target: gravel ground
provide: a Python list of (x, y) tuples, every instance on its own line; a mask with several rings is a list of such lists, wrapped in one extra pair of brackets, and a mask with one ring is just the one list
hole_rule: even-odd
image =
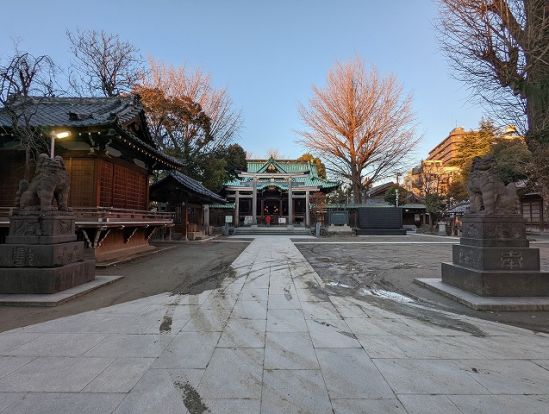
[(216, 287), (224, 279), (233, 273), (229, 266), (247, 246), (249, 242), (218, 242), (224, 240), (214, 240), (210, 242), (178, 244), (173, 248), (104, 269), (97, 270), (97, 275), (122, 275), (124, 278), (110, 285), (102, 287), (83, 296), (55, 307), (0, 307), (0, 332), (61, 317), (101, 308), (165, 292), (196, 294)]
[[(440, 277), (440, 262), (451, 261), (451, 245), (459, 240), (454, 238), (419, 235), (400, 236), (331, 237), (306, 242), (295, 240), (297, 247), (325, 282), (331, 283), (333, 289), (340, 289), (342, 294), (347, 290), (361, 291), (361, 289), (393, 292), (414, 298), (432, 306), (453, 312), (506, 323), (538, 331), (549, 332), (549, 312), (484, 312), (476, 311), (413, 283), (414, 278)], [(542, 242), (531, 245), (540, 249), (542, 269), (549, 270), (549, 243)]]

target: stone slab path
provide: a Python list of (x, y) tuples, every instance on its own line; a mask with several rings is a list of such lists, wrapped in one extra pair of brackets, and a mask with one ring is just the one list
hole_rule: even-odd
[(283, 236), (258, 236), (233, 263), (234, 275), (226, 279), (222, 288), (196, 295), (171, 296), (164, 294), (18, 329), (0, 334), (0, 413), (265, 413), (522, 413), (549, 413), (549, 336), (491, 322), (447, 314), (479, 329), (475, 334), (440, 326), (387, 310), (368, 301), (329, 293), (316, 273), (289, 239)]

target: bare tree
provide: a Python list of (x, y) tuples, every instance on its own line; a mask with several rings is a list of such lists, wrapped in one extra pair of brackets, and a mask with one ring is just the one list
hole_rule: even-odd
[(71, 44), (71, 48), (74, 58), (70, 68), (69, 83), (76, 93), (83, 94), (101, 95), (109, 97), (130, 91), (136, 82), (143, 77), (143, 62), (136, 47), (126, 41), (121, 40), (119, 35), (104, 32), (104, 31), (87, 30), (71, 32), (67, 30), (67, 36)]
[(299, 110), (302, 118), (310, 130), (300, 132), (303, 144), (312, 151), (321, 155), (326, 164), (327, 170), (350, 182), (355, 203), (361, 203), (363, 190), (371, 186), (372, 182), (394, 175), (395, 171), (400, 169), (417, 143), (411, 106), (411, 96), (403, 96), (401, 86), (393, 75), (382, 79), (375, 68), (367, 70), (359, 59), (343, 64), (338, 64), (328, 74), (327, 85), (323, 88), (313, 87), (313, 94), (308, 107), (301, 105)]
[(549, 128), (549, 0), (441, 0), (440, 25), (441, 39), (443, 47), (452, 61), (459, 77), (472, 85), (477, 93), (494, 106), (502, 107), (506, 112), (518, 107), (527, 117), (527, 129), (531, 137), (546, 133)]
[(267, 158), (272, 158), (276, 160), (284, 159), (284, 157), (278, 148), (269, 148), (267, 151)]
[(544, 197), (545, 213), (549, 215), (549, 0), (441, 0), (440, 25), (441, 39), (444, 48), (456, 68), (458, 77), (468, 82), (479, 96), (509, 118), (516, 118), (517, 112), (526, 120), (521, 127), (522, 132), (526, 132), (527, 143), (534, 157), (535, 168), (530, 168), (534, 174), (529, 178), (536, 182)]
[(39, 128), (33, 125), (32, 119), (36, 112), (37, 104), (43, 98), (54, 95), (54, 84), (55, 66), (50, 56), (42, 55), (36, 57), (29, 53), (20, 51), (16, 48), (14, 55), (10, 58), (6, 65), (0, 66), (0, 103), (2, 111), (9, 119), (9, 124), (0, 126), (8, 134), (18, 139), (20, 145), (25, 152), (25, 179), (30, 179), (32, 164), (37, 155), (47, 149), (46, 143)]
[[(210, 120), (210, 133), (213, 138), (205, 150), (214, 150), (218, 147), (226, 145), (236, 138), (242, 123), (242, 118), (240, 112), (234, 110), (232, 101), (226, 89), (217, 89), (213, 87), (210, 76), (199, 70), (189, 70), (184, 67), (176, 67), (160, 63), (150, 58), (148, 75), (142, 80), (142, 87), (162, 91), (168, 97), (180, 99), (189, 99), (199, 105)], [(195, 125), (188, 124), (184, 132), (185, 136), (190, 140), (198, 131)]]

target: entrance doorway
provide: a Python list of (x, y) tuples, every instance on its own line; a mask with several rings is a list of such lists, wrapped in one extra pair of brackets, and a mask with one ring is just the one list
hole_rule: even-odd
[(272, 215), (272, 216), (276, 215), (280, 215), (280, 200), (276, 199), (268, 199), (264, 201), (264, 215)]

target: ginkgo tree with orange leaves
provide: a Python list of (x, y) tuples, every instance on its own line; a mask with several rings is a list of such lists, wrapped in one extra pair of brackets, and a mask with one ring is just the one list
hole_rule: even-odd
[(415, 129), (415, 119), (412, 110), (412, 99), (410, 95), (404, 95), (402, 86), (393, 75), (382, 77), (375, 68), (366, 68), (362, 61), (358, 58), (346, 63), (339, 63), (329, 72), (326, 85), (322, 87), (314, 86), (308, 106), (301, 105), (299, 111), (307, 129), (299, 132), (302, 137), (301, 141), (309, 150), (322, 158), (328, 171), (350, 184), (355, 204), (363, 201), (363, 191), (368, 188), (376, 181), (388, 178), (404, 168), (418, 140)]

